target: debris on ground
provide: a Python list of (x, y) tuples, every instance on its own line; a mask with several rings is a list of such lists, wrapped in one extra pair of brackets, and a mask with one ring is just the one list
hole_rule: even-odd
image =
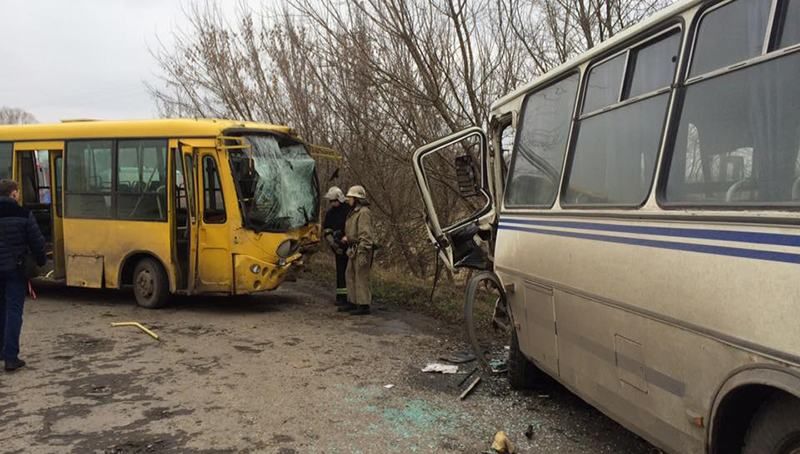
[(475, 368), (465, 376), (458, 385), (458, 387), (459, 387), (463, 386), (466, 381), (473, 375), (478, 371), (478, 368)]
[(496, 359), (489, 361), (489, 365), (493, 373), (504, 373), (508, 371), (507, 360), (503, 359)]
[(155, 333), (138, 322), (113, 322), (110, 326), (114, 327), (133, 326), (138, 328), (156, 340), (160, 340), (159, 336)]
[(387, 384), (383, 386), (385, 387), (383, 388), (387, 389), (391, 389), (396, 385), (392, 384)]
[(454, 374), (458, 372), (458, 365), (450, 365), (438, 363), (429, 363), (426, 367), (422, 369), (422, 372), (433, 373)]
[(531, 440), (533, 437), (534, 432), (533, 425), (531, 424), (529, 424), (525, 432), (524, 433), (527, 439)]
[(443, 355), (438, 359), (454, 364), (462, 364), (470, 362), (476, 360), (476, 356), (472, 352), (466, 351), (458, 351), (460, 352), (455, 352), (448, 355)]
[(514, 454), (515, 452), (513, 445), (504, 431), (500, 431), (495, 434), (493, 442), (491, 447), (496, 453), (503, 454)]
[(479, 376), (465, 389), (459, 397), (459, 400), (464, 400), (473, 390), (478, 384), (481, 380), (481, 377)]

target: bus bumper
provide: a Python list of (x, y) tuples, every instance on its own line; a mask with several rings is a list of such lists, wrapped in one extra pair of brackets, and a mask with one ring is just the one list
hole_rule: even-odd
[(285, 278), (296, 258), (292, 257), (283, 262), (275, 263), (269, 263), (251, 256), (236, 254), (234, 257), (234, 277), (235, 282), (234, 293), (238, 295), (247, 294), (276, 289), (285, 279)]

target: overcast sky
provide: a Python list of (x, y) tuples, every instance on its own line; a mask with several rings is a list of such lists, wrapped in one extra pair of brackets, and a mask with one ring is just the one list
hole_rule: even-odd
[[(128, 119), (156, 117), (157, 113), (144, 81), (156, 82), (159, 71), (148, 49), (156, 48), (159, 39), (169, 47), (172, 33), (183, 21), (183, 11), (192, 0), (0, 0), (0, 106), (18, 107), (29, 111), (41, 122), (52, 122), (72, 118)], [(226, 0), (233, 11), (238, 3), (233, 0)], [(261, 0), (247, 0), (255, 7)]]

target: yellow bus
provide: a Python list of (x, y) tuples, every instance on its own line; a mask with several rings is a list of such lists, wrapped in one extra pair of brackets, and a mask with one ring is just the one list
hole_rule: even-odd
[(0, 178), (13, 178), (20, 184), (21, 204), (33, 212), (50, 246), (50, 277), (70, 285), (91, 288), (133, 288), (137, 303), (150, 309), (165, 305), (170, 294), (245, 294), (275, 289), (306, 250), (318, 244), (318, 183), (315, 163), (306, 144), (288, 127), (257, 123), (222, 120), (179, 119), (134, 121), (74, 121), (55, 124), (0, 126)]
[[(498, 100), (493, 106), (487, 134), (477, 126), (416, 150), (414, 164), (431, 238), (448, 266), (483, 270), (480, 278), (501, 291), (495, 323), (510, 330), (509, 377), (513, 385), (523, 385), (540, 374), (550, 375), (597, 408), (667, 452), (800, 454), (800, 83), (800, 0), (683, 0)], [(458, 172), (449, 186), (472, 195), (474, 213), (441, 204), (443, 160)]]

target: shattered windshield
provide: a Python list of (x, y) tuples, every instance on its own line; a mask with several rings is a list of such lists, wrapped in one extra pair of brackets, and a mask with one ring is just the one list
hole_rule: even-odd
[(303, 144), (282, 137), (268, 136), (245, 136), (250, 145), (248, 150), (234, 150), (230, 152), (230, 161), (237, 184), (239, 200), (246, 227), (258, 231), (286, 231), (302, 227), (318, 219), (318, 186), (314, 161)]

